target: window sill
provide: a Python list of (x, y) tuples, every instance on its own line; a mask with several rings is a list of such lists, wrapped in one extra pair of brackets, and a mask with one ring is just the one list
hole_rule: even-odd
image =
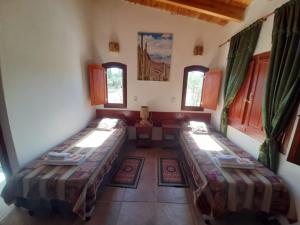
[(235, 129), (252, 138), (262, 143), (265, 139), (265, 134), (263, 133), (251, 132), (247, 130), (246, 129), (245, 127), (231, 124), (229, 124), (229, 126)]
[(296, 159), (288, 157), (287, 160), (287, 161), (296, 165), (300, 166), (300, 160), (298, 159)]
[(127, 108), (127, 104), (104, 104), (104, 108)]
[(181, 110), (184, 111), (203, 111), (205, 110), (201, 107), (181, 107)]

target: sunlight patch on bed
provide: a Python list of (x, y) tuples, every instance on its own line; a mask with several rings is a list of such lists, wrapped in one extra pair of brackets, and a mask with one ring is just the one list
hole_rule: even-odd
[(200, 149), (207, 151), (220, 151), (224, 150), (214, 139), (210, 137), (210, 135), (201, 134), (201, 135), (190, 132), (191, 135), (196, 143)]
[(112, 131), (97, 131), (99, 130), (91, 132), (91, 133), (86, 137), (81, 141), (74, 146), (84, 148), (98, 147), (102, 145), (105, 141), (112, 133)]

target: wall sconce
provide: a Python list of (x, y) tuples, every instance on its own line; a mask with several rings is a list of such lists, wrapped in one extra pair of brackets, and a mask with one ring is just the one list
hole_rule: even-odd
[(117, 42), (109, 42), (109, 51), (114, 52), (119, 52), (120, 50), (119, 43)]
[(196, 45), (194, 48), (194, 53), (195, 57), (197, 55), (203, 55), (203, 46), (201, 45)]

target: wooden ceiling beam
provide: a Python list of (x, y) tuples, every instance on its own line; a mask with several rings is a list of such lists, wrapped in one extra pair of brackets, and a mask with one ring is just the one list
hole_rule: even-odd
[(244, 16), (244, 9), (242, 8), (211, 0), (155, 0), (158, 2), (164, 3), (175, 6), (205, 14), (227, 20), (233, 21), (240, 22), (243, 20)]

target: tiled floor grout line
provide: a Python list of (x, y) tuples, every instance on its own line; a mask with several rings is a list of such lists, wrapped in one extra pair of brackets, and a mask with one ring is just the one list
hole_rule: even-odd
[(120, 216), (121, 211), (123, 206), (123, 202), (121, 202), (120, 205), (120, 209), (118, 211), (118, 215), (117, 216), (115, 225), (118, 224), (118, 223)]

